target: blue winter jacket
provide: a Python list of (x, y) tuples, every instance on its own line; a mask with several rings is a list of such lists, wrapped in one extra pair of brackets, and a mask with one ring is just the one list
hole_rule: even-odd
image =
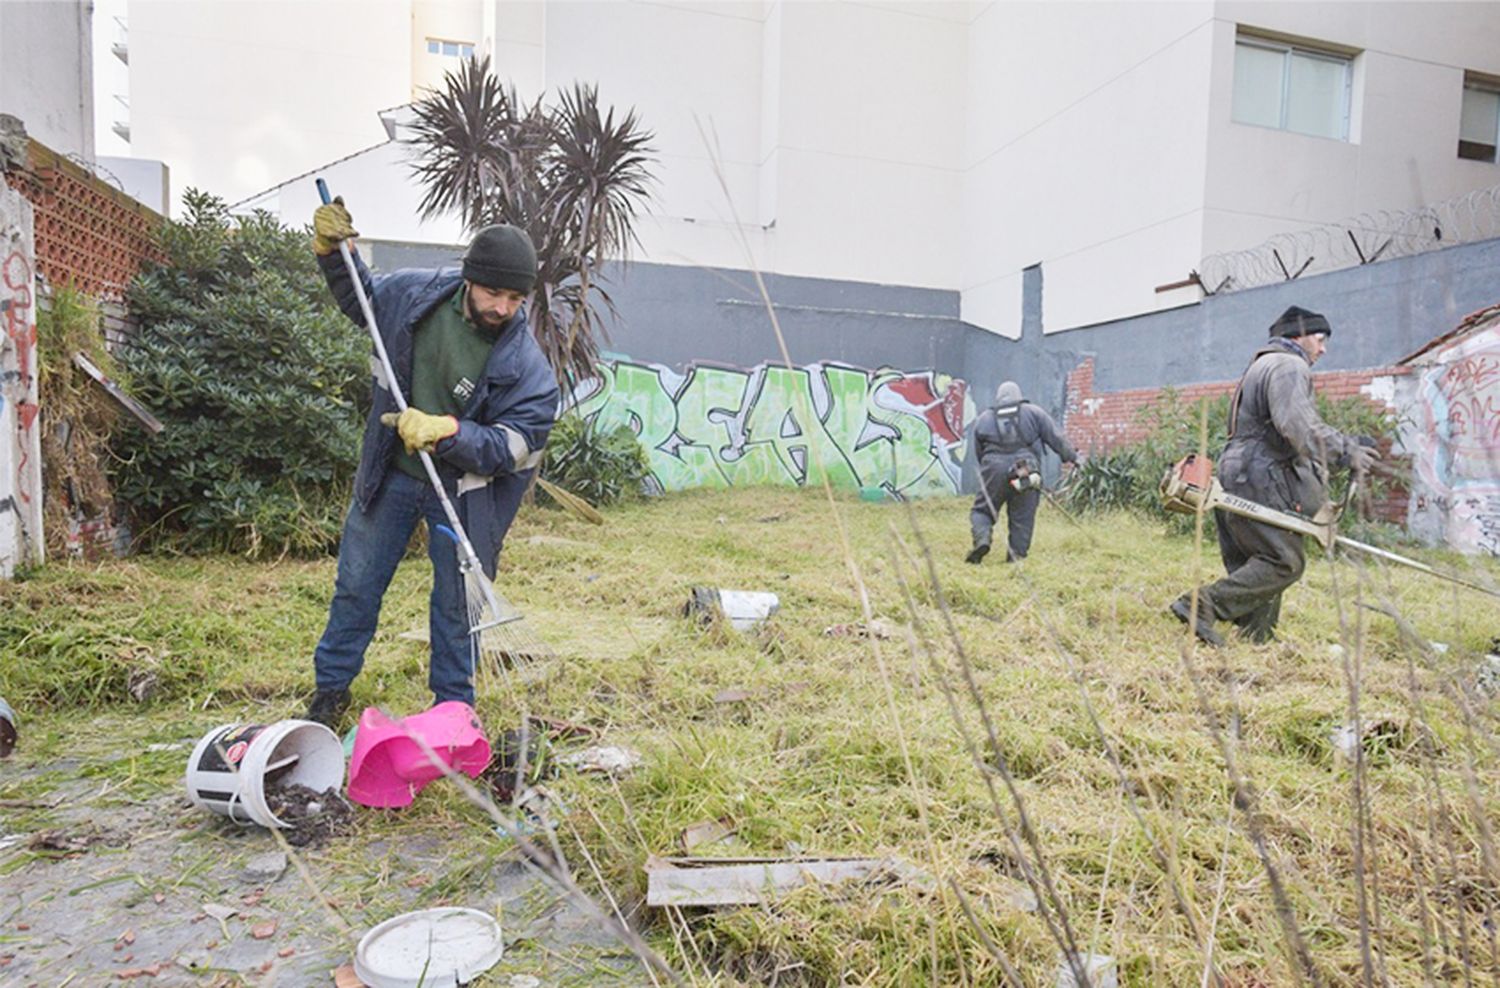
[[(502, 544), (558, 414), (559, 392), (552, 369), (532, 335), (523, 308), (502, 327), (482, 375), (459, 420), (459, 433), (436, 444), (434, 460), (451, 496), (457, 494), (459, 515), (484, 567), (492, 578)], [(403, 395), (410, 393), (414, 331), (418, 324), (463, 285), (460, 270), (400, 270), (374, 278), (357, 254), (354, 259)], [(361, 509), (369, 508), (391, 468), (399, 439), (395, 430), (381, 423), (381, 414), (398, 410), (381, 368), (376, 365), (372, 407), (367, 422), (353, 490)], [(319, 257), (320, 266), (341, 310), (361, 328), (366, 324), (347, 269), (339, 252)]]

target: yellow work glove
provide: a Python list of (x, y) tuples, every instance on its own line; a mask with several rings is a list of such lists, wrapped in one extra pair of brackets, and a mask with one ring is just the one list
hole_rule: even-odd
[(340, 243), (346, 240), (357, 237), (358, 233), (352, 226), (352, 219), (341, 198), (337, 197), (330, 203), (319, 206), (314, 212), (312, 248), (317, 255), (327, 255), (337, 251)]
[(457, 433), (459, 429), (458, 419), (450, 415), (431, 415), (414, 408), (409, 408), (400, 413), (383, 413), (380, 422), (396, 429), (409, 455), (418, 451), (432, 451), (436, 443)]

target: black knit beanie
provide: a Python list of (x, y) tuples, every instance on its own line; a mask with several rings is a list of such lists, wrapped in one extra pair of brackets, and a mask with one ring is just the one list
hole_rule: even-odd
[(499, 224), (483, 228), (473, 239), (463, 259), (462, 274), (465, 279), (491, 289), (509, 289), (528, 295), (534, 285), (537, 269), (537, 259), (534, 246), (525, 231), (508, 224)]
[(1331, 329), (1328, 321), (1323, 315), (1292, 305), (1271, 325), (1269, 332), (1271, 337), (1297, 338), (1308, 335), (1321, 333), (1326, 336), (1331, 336)]

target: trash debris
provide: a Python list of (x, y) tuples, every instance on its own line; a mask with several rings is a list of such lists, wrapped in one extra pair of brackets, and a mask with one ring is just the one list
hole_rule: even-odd
[(726, 688), (715, 694), (713, 700), (714, 704), (727, 704), (743, 702), (752, 699), (754, 695), (751, 691), (741, 688)]
[(37, 832), (28, 839), (26, 844), (27, 850), (56, 853), (65, 856), (74, 856), (86, 852), (89, 846), (105, 839), (103, 834), (97, 832), (73, 833), (54, 828)]
[(639, 765), (642, 759), (638, 753), (630, 749), (618, 746), (593, 746), (577, 752), (558, 756), (557, 761), (561, 764), (568, 765), (582, 772), (600, 772), (615, 774), (629, 770)]
[(103, 388), (118, 404), (132, 415), (149, 432), (153, 435), (160, 433), (165, 426), (139, 402), (128, 394), (115, 382), (106, 375), (81, 352), (75, 352), (72, 357), (72, 362)]
[(1476, 688), (1482, 693), (1488, 696), (1495, 696), (1500, 695), (1500, 653), (1500, 639), (1491, 643), (1491, 652), (1485, 655), (1481, 659), (1476, 672)]
[(516, 974), (512, 974), (507, 984), (507, 988), (540, 988), (542, 982), (537, 978), (530, 975)]
[(832, 637), (874, 638), (882, 640), (890, 639), (894, 635), (894, 630), (891, 624), (879, 618), (870, 620), (868, 626), (863, 622), (844, 623), (832, 625), (824, 629), (823, 636)]
[(289, 719), (269, 724), (227, 724), (205, 733), (190, 755), (184, 780), (191, 803), (227, 817), (239, 824), (254, 823), (267, 828), (288, 828), (291, 822), (281, 819), (271, 804), (271, 791), (276, 787), (295, 786), (299, 792), (318, 793), (341, 790), (344, 778), (344, 755), (338, 737), (324, 725), (302, 720)]
[(8, 757), (13, 750), (18, 740), (18, 733), (16, 725), (16, 716), (13, 709), (0, 697), (0, 758)]
[(334, 982), (335, 988), (368, 988), (357, 974), (352, 964), (345, 964), (334, 970)]
[(1118, 988), (1118, 976), (1113, 957), (1101, 954), (1085, 953), (1080, 956), (1076, 954), (1087, 977), (1086, 981), (1081, 983), (1076, 979), (1074, 971), (1066, 956), (1060, 957), (1055, 988)]
[(647, 904), (653, 906), (704, 906), (761, 904), (810, 883), (866, 882), (886, 878), (905, 883), (929, 884), (932, 879), (920, 870), (898, 859), (843, 858), (661, 858), (651, 856), (646, 863), (648, 884)]
[(774, 593), (751, 591), (740, 591), (702, 587), (692, 588), (690, 597), (684, 608), (684, 617), (696, 617), (703, 623), (708, 624), (717, 619), (727, 620), (734, 630), (743, 632), (752, 629), (779, 611), (779, 598)]
[(542, 785), (525, 789), (514, 802), (519, 814), (508, 821), (508, 825), (497, 825), (494, 829), (497, 836), (508, 840), (517, 837), (531, 838), (554, 829), (553, 820), (568, 814), (568, 808)]
[[(369, 707), (361, 715), (349, 767), (348, 798), (362, 805), (380, 808), (409, 806), (421, 789), (444, 774), (445, 767), (477, 779), (491, 759), (491, 748), (473, 708), (459, 701), (445, 701), (423, 712), (393, 721), (377, 708)], [(437, 762), (418, 744), (417, 737), (431, 750)]]
[(1362, 745), (1356, 735), (1355, 724), (1347, 723), (1334, 728), (1330, 733), (1330, 744), (1337, 753), (1347, 759), (1354, 760), (1357, 747), (1362, 747), (1366, 758), (1387, 754), (1392, 750), (1408, 748), (1412, 741), (1406, 726), (1391, 716), (1373, 715), (1362, 719), (1361, 727)]
[(268, 939), (274, 936), (277, 930), (278, 922), (276, 919), (273, 919), (253, 924), (250, 928), (250, 934), (253, 939), (260, 940)]
[(601, 734), (598, 729), (563, 719), (532, 714), (528, 719), (531, 725), (541, 729), (551, 738), (557, 740), (575, 739), (579, 738), (596, 739)]
[(275, 881), (286, 869), (288, 862), (286, 854), (280, 851), (275, 851), (254, 856), (247, 863), (240, 876), (243, 881), (253, 884), (268, 884)]
[(354, 974), (372, 988), (404, 988), (419, 985), (454, 985), (467, 983), (499, 961), (503, 952), (502, 928), (493, 916), (475, 909), (456, 907), (442, 907), (402, 914), (373, 927), (360, 939), (355, 953)]
[(707, 820), (690, 825), (683, 830), (681, 840), (684, 850), (690, 852), (695, 848), (707, 844), (722, 842), (734, 836), (736, 832), (734, 822), (726, 817), (718, 820)]
[(493, 743), (494, 757), (481, 776), (490, 784), (496, 799), (502, 803), (509, 803), (514, 799), (518, 790), (522, 791), (555, 773), (549, 753), (550, 747), (545, 734), (534, 729), (524, 733), (516, 730), (505, 730)]
[(1449, 645), (1446, 643), (1438, 641), (1430, 641), (1429, 646), (1434, 653), (1441, 655), (1447, 653), (1449, 649)]
[(266, 803), (275, 817), (282, 821), (287, 842), (294, 847), (322, 847), (332, 838), (346, 836), (353, 832), (355, 820), (354, 808), (337, 789), (327, 789), (320, 792), (297, 784), (279, 785), (266, 788)]

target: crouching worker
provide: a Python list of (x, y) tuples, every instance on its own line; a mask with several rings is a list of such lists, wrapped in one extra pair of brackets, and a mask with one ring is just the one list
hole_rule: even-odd
[(973, 547), (966, 557), (966, 562), (979, 564), (991, 549), (992, 530), (1002, 506), (1006, 508), (1008, 533), (1006, 562), (1025, 559), (1031, 543), (1037, 509), (1041, 496), (1041, 466), (1043, 445), (1054, 450), (1068, 466), (1075, 464), (1078, 456), (1046, 412), (1025, 400), (1018, 385), (1008, 380), (997, 388), (994, 405), (977, 416), (973, 432), (982, 486), (976, 497), (970, 514)]
[[(1357, 437), (1344, 435), (1322, 421), (1316, 408), (1310, 367), (1325, 353), (1331, 329), (1326, 317), (1293, 305), (1270, 326), (1270, 339), (1255, 354), (1229, 403), (1229, 438), (1216, 471), (1223, 490), (1268, 507), (1313, 517), (1326, 503), (1329, 465), (1347, 466), (1360, 476), (1380, 458), (1376, 451)], [(1299, 579), (1305, 568), (1304, 535), (1216, 509), (1215, 518), (1225, 577), (1198, 590), (1197, 614), (1192, 613), (1190, 593), (1171, 603), (1170, 610), (1183, 623), (1193, 623), (1196, 637), (1213, 646), (1224, 644), (1213, 623), (1230, 620), (1252, 642), (1262, 643), (1274, 639), (1283, 591)]]
[[(315, 689), (306, 717), (337, 730), (376, 628), (383, 597), (418, 521), (426, 521), (433, 580), (429, 609), (431, 653), (428, 682), (435, 701), (474, 701), (472, 649), (465, 591), (455, 541), (434, 530), (448, 522), (417, 453), (429, 452), (487, 575), (493, 579), (500, 549), (555, 421), (559, 395), (553, 372), (532, 335), (523, 305), (536, 280), (536, 255), (528, 234), (514, 226), (496, 225), (478, 232), (458, 269), (401, 270), (374, 278), (355, 254), (356, 266), (408, 408), (400, 413), (383, 372), (378, 368), (351, 503), (342, 532), (335, 589), (327, 625), (314, 653)], [(357, 235), (341, 200), (315, 211), (313, 249), (334, 297), (345, 314), (361, 327), (365, 322), (338, 244)]]

